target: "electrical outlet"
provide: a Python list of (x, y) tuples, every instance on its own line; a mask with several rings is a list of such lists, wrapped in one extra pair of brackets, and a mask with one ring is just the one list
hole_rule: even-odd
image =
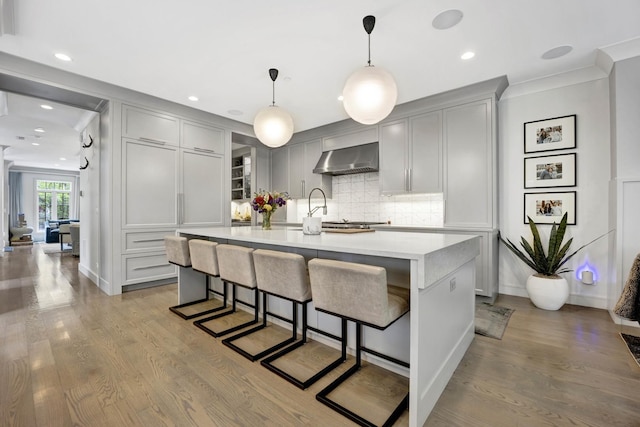
[(450, 292), (454, 291), (456, 287), (456, 279), (454, 278), (453, 277), (450, 281)]

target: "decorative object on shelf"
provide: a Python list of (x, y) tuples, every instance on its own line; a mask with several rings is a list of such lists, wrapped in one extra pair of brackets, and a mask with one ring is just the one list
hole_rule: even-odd
[(376, 124), (388, 116), (395, 106), (397, 99), (397, 87), (393, 76), (384, 69), (371, 65), (370, 37), (375, 25), (375, 17), (370, 15), (363, 18), (363, 26), (368, 35), (368, 65), (356, 71), (348, 78), (342, 92), (344, 109), (353, 120), (363, 124)]
[(576, 147), (576, 114), (567, 116), (535, 121), (524, 123), (524, 154), (536, 152), (560, 150), (574, 148)]
[(262, 230), (271, 230), (271, 217), (278, 207), (286, 206), (286, 201), (289, 200), (289, 195), (285, 192), (282, 193), (278, 192), (265, 192), (261, 193), (254, 193), (254, 197), (251, 203), (253, 210), (261, 214), (263, 218), (262, 223)]
[(89, 164), (89, 161), (85, 155), (84, 160), (85, 158), (85, 163), (84, 165), (79, 167), (80, 170), (84, 170), (88, 168)]
[(566, 212), (562, 217), (559, 225), (554, 222), (549, 237), (548, 249), (546, 254), (535, 222), (529, 217), (530, 228), (533, 238), (533, 245), (521, 237), (521, 244), (524, 252), (508, 239), (504, 239), (499, 233), (500, 240), (519, 258), (536, 272), (527, 279), (526, 289), (532, 302), (536, 307), (548, 310), (559, 310), (566, 302), (569, 295), (569, 286), (567, 280), (558, 274), (573, 271), (563, 266), (582, 249), (608, 234), (604, 234), (568, 254), (573, 238), (571, 238), (563, 245), (564, 237), (568, 223), (568, 216)]
[(576, 186), (576, 153), (562, 155), (530, 157), (524, 159), (524, 188), (530, 188), (572, 187)]
[(291, 138), (294, 129), (293, 120), (290, 114), (285, 110), (275, 105), (275, 81), (278, 76), (278, 70), (273, 68), (269, 70), (269, 75), (272, 81), (273, 87), (272, 105), (264, 108), (259, 111), (254, 120), (254, 131), (258, 139), (267, 146), (273, 148), (279, 147), (286, 144)]
[(570, 192), (529, 193), (524, 193), (524, 223), (527, 224), (532, 216), (538, 223), (547, 224), (552, 224), (562, 218), (565, 213), (568, 217), (568, 225), (576, 225), (576, 191)]

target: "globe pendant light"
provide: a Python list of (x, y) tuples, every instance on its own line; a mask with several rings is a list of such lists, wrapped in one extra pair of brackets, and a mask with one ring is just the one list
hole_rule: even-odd
[(269, 75), (273, 83), (273, 94), (272, 105), (264, 108), (259, 111), (254, 120), (254, 131), (258, 139), (265, 145), (272, 148), (276, 148), (286, 144), (291, 138), (294, 130), (293, 119), (287, 111), (275, 105), (275, 81), (278, 75), (278, 69), (269, 69)]
[(348, 115), (357, 122), (364, 124), (375, 124), (387, 117), (393, 109), (397, 100), (397, 87), (393, 77), (389, 72), (381, 68), (371, 65), (370, 35), (375, 25), (375, 16), (366, 16), (363, 20), (363, 25), (368, 35), (369, 52), (368, 65), (354, 72), (346, 81), (343, 91), (343, 105)]

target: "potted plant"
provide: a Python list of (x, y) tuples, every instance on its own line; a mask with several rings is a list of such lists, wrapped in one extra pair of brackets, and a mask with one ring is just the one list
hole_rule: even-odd
[(533, 244), (529, 244), (523, 236), (520, 243), (524, 252), (508, 239), (506, 240), (499, 236), (501, 241), (519, 258), (536, 272), (527, 279), (526, 288), (532, 302), (539, 308), (550, 310), (557, 310), (563, 306), (569, 297), (569, 286), (567, 280), (558, 274), (573, 271), (563, 266), (583, 248), (608, 234), (607, 232), (569, 254), (569, 249), (573, 241), (573, 237), (563, 244), (564, 237), (567, 225), (567, 212), (562, 217), (559, 225), (554, 222), (550, 234), (547, 252), (545, 252), (539, 232), (534, 221), (528, 217), (530, 227), (533, 238)]

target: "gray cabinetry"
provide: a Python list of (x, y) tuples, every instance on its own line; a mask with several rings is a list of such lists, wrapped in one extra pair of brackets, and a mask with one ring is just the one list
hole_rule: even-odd
[(271, 153), (272, 189), (275, 191), (285, 191), (289, 192), (290, 197), (294, 199), (307, 198), (310, 191), (314, 188), (321, 188), (329, 199), (331, 196), (331, 177), (325, 175), (313, 173), (313, 169), (316, 165), (322, 153), (322, 139), (292, 145), (273, 150)]
[(380, 125), (380, 189), (382, 194), (425, 193), (442, 192), (442, 111), (436, 111), (405, 119)]
[(123, 113), (122, 132), (124, 136), (140, 140), (179, 146), (180, 136), (179, 119), (159, 112), (123, 105)]
[(182, 121), (182, 134), (181, 147), (188, 148), (198, 151), (221, 154), (224, 153), (224, 130), (189, 121)]
[(178, 224), (177, 215), (178, 171), (179, 151), (177, 147), (163, 145), (136, 140), (126, 139), (123, 142), (123, 199), (124, 205), (122, 223), (124, 227), (151, 226), (163, 226), (174, 227)]
[(484, 100), (445, 109), (443, 118), (444, 124), (445, 152), (445, 177), (444, 182), (445, 212), (444, 223), (446, 227), (465, 227), (496, 228), (497, 224), (496, 217), (496, 146), (492, 123), (492, 100)]
[(223, 217), (222, 190), (224, 183), (224, 158), (220, 155), (188, 150), (183, 150), (181, 168), (181, 192), (179, 198), (179, 215), (178, 219), (181, 226), (201, 226), (224, 225)]

